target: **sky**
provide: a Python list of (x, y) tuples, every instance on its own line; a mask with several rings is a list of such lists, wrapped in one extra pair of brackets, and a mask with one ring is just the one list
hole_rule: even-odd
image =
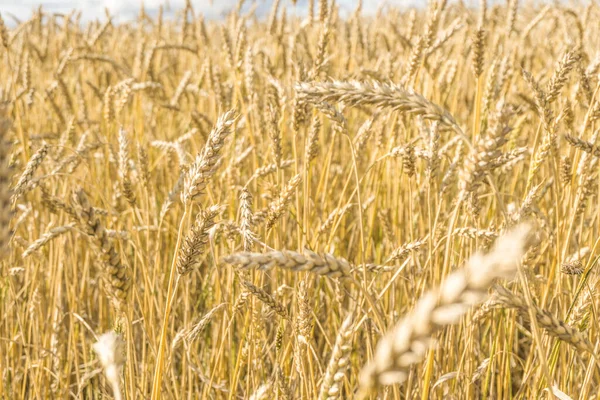
[[(53, 12), (65, 13), (75, 9), (82, 10), (84, 21), (98, 17), (103, 18), (105, 7), (109, 9), (117, 22), (121, 22), (135, 18), (139, 11), (141, 0), (0, 0), (0, 12), (6, 20), (10, 20), (11, 14), (22, 20), (29, 18), (33, 10), (41, 4), (46, 11)], [(237, 4), (237, 0), (191, 0), (196, 11), (211, 19), (220, 17)], [(167, 9), (179, 9), (185, 4), (185, 0), (144, 0), (145, 9), (150, 15), (154, 15), (161, 4)], [(365, 12), (374, 11), (384, 1), (389, 4), (399, 7), (425, 3), (425, 0), (363, 0)], [(281, 5), (287, 5), (288, 14), (302, 15), (305, 11), (309, 0), (298, 0), (297, 5), (293, 6), (291, 0), (281, 0)], [(272, 0), (246, 0), (247, 6), (256, 1), (259, 5), (258, 13), (266, 14), (270, 8)], [(352, 11), (356, 6), (357, 0), (336, 0), (343, 11)]]
[[(9, 25), (14, 25), (11, 15), (21, 20), (25, 20), (29, 18), (34, 10), (40, 5), (48, 12), (67, 13), (74, 9), (82, 10), (82, 20), (86, 21), (97, 18), (104, 19), (104, 10), (108, 7), (113, 17), (113, 22), (124, 22), (136, 18), (143, 1), (147, 14), (155, 16), (161, 4), (169, 16), (168, 10), (181, 10), (186, 0), (0, 0), (0, 13)], [(209, 19), (216, 19), (224, 15), (236, 5), (239, 0), (192, 0), (195, 11), (202, 14)], [(382, 3), (401, 8), (418, 5), (425, 6), (428, 0), (363, 0), (363, 13), (374, 13)], [(296, 5), (292, 5), (292, 0), (280, 0), (282, 6), (287, 7), (288, 15), (306, 15), (308, 0), (297, 0)], [(255, 2), (258, 3), (257, 15), (268, 15), (273, 0), (246, 0), (245, 9)], [(358, 0), (336, 0), (343, 14), (354, 10)], [(467, 5), (477, 6), (481, 0), (463, 0)], [(487, 0), (489, 4), (494, 2), (499, 3), (508, 0)], [(552, 0), (533, 0), (538, 3)], [(518, 0), (523, 3), (531, 0)], [(579, 0), (584, 2), (591, 0)]]

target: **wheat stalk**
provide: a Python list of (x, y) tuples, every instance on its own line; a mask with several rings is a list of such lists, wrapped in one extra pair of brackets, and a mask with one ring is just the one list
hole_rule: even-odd
[(12, 192), (10, 187), (11, 173), (9, 163), (10, 145), (8, 141), (8, 134), (10, 126), (10, 121), (5, 117), (6, 113), (5, 107), (0, 107), (0, 260), (5, 253), (11, 235), (10, 222), (12, 216), (11, 205)]

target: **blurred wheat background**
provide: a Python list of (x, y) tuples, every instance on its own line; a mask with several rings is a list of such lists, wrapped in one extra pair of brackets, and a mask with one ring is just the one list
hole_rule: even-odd
[(168, 12), (161, 8), (152, 16), (141, 7), (136, 18), (118, 24), (110, 11), (90, 22), (78, 11), (57, 13), (38, 8), (28, 20), (0, 20), (0, 399), (351, 399), (597, 399), (600, 386), (597, 259), (600, 254), (598, 193), (600, 145), (600, 7), (594, 1), (544, 4), (515, 0), (474, 5), (438, 0), (419, 7), (364, 6), (358, 1), (345, 13), (334, 0), (309, 0), (302, 16), (286, 14), (294, 1), (275, 0), (262, 18), (257, 5), (239, 0), (223, 18), (207, 18), (189, 2)]

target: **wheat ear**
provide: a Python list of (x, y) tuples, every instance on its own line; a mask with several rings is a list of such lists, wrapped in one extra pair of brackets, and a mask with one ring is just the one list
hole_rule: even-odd
[(237, 118), (237, 112), (233, 109), (220, 116), (215, 126), (211, 132), (203, 151), (199, 154), (194, 162), (189, 169), (185, 177), (185, 188), (182, 195), (184, 203), (189, 203), (197, 199), (203, 192), (207, 185), (209, 180), (213, 176), (221, 158), (221, 151), (226, 139), (232, 131), (233, 124)]
[(406, 89), (397, 85), (377, 82), (339, 81), (331, 82), (303, 82), (296, 85), (296, 90), (303, 101), (310, 102), (343, 102), (347, 105), (352, 106), (372, 105), (381, 108), (390, 108), (394, 110), (415, 115), (419, 115), (426, 119), (437, 121), (442, 125), (453, 130), (462, 135), (463, 133), (457, 122), (451, 114), (438, 105), (428, 100), (420, 94), (410, 89)]
[(128, 270), (121, 262), (120, 257), (108, 235), (102, 223), (97, 217), (94, 209), (90, 204), (86, 193), (81, 189), (74, 193), (73, 198), (75, 205), (75, 209), (82, 229), (93, 241), (98, 247), (105, 270), (110, 288), (110, 294), (116, 299), (119, 306), (123, 306), (131, 286), (131, 281)]
[(388, 385), (402, 382), (407, 379), (411, 365), (420, 361), (433, 340), (434, 334), (446, 326), (458, 323), (460, 319), (471, 307), (484, 301), (489, 287), (496, 278), (512, 278), (516, 273), (517, 265), (525, 251), (527, 238), (530, 228), (525, 225), (519, 225), (497, 240), (492, 250), (487, 254), (477, 253), (470, 258), (464, 268), (450, 274), (440, 287), (425, 294), (417, 303), (414, 309), (384, 335), (377, 346), (373, 360), (366, 365), (360, 375), (359, 394), (364, 397), (372, 389), (379, 385)]
[(305, 271), (332, 278), (348, 277), (351, 270), (350, 264), (344, 258), (337, 258), (329, 254), (320, 255), (310, 250), (305, 249), (303, 254), (293, 251), (288, 250), (274, 251), (266, 253), (239, 252), (225, 257), (221, 260), (225, 263), (233, 265), (242, 270), (249, 269), (269, 270), (276, 267), (297, 272), (301, 271)]
[[(531, 305), (536, 321), (549, 335), (559, 339), (571, 345), (579, 351), (585, 352), (594, 353), (594, 346), (578, 330), (557, 318), (547, 311), (535, 305)], [(494, 299), (506, 307), (515, 309), (522, 317), (529, 318), (529, 308), (525, 299), (521, 296), (511, 292), (502, 286), (496, 285), (495, 290)]]

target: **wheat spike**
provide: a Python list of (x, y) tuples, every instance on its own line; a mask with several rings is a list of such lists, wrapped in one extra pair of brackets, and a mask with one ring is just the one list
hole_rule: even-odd
[(407, 378), (410, 365), (421, 360), (431, 343), (433, 334), (448, 325), (455, 324), (473, 306), (485, 300), (489, 287), (496, 278), (510, 278), (515, 275), (518, 263), (524, 253), (529, 227), (522, 224), (499, 238), (492, 249), (488, 254), (477, 253), (470, 258), (464, 268), (449, 275), (440, 287), (425, 294), (417, 303), (414, 309), (389, 331), (384, 336), (378, 343), (373, 360), (364, 367), (360, 379), (361, 391), (367, 391), (378, 385), (388, 385), (402, 382)]
[(349, 263), (344, 258), (337, 258), (329, 254), (320, 255), (312, 251), (305, 249), (303, 254), (288, 250), (274, 251), (266, 253), (257, 253), (241, 252), (232, 254), (223, 258), (222, 262), (233, 265), (240, 269), (250, 269), (269, 270), (275, 267), (298, 272), (301, 271), (308, 271), (315, 274), (334, 278), (345, 277), (349, 276), (351, 268)]

